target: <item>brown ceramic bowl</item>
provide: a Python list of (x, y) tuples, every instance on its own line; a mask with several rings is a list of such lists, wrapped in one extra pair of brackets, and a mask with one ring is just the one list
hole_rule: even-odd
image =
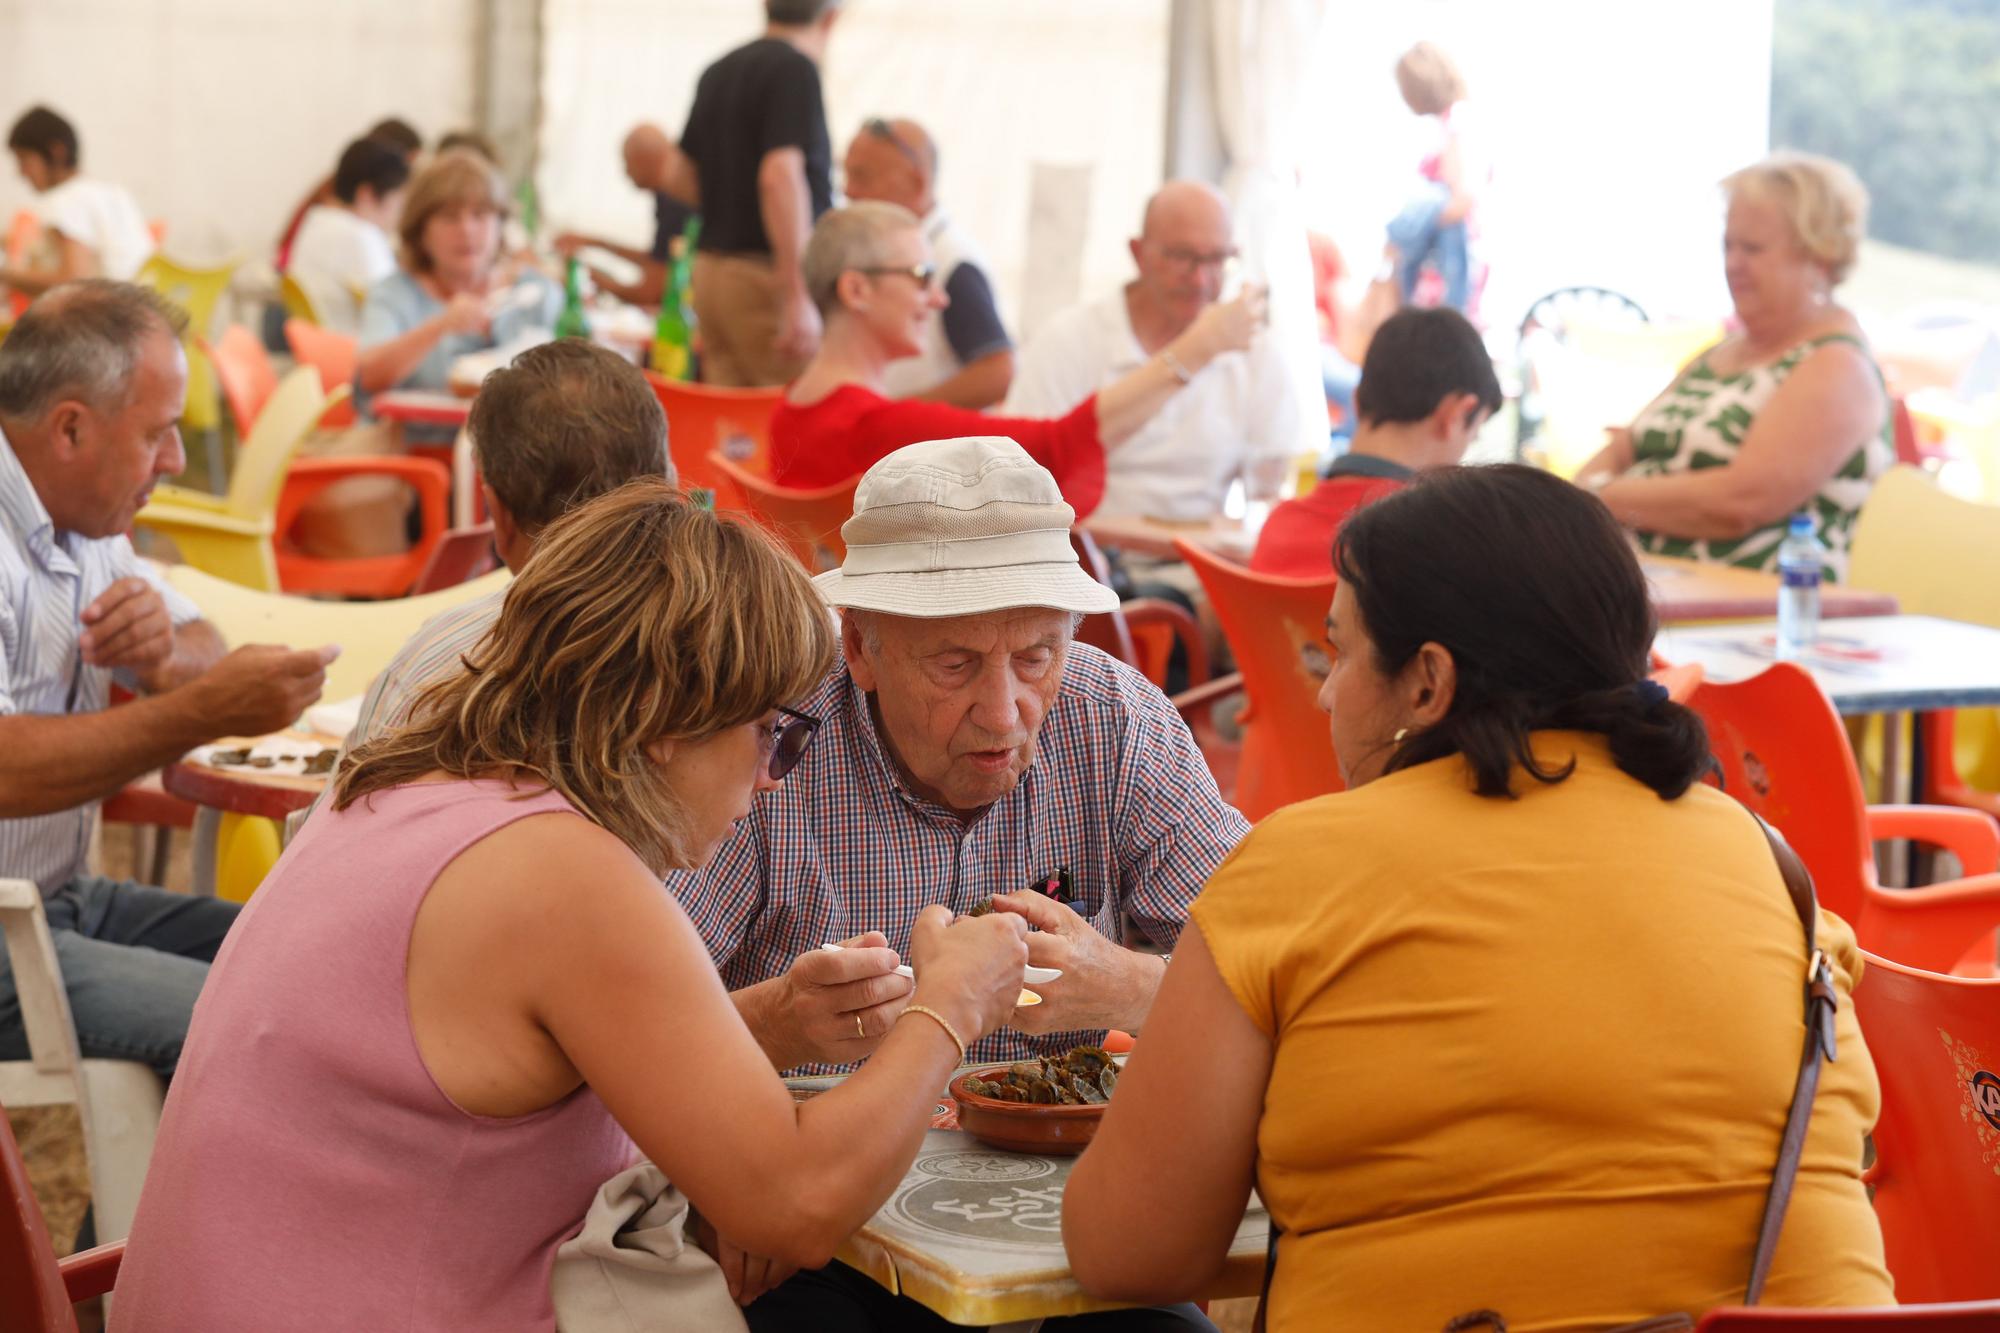
[(1003, 1072), (1011, 1066), (1002, 1064), (970, 1070), (952, 1079), (948, 1092), (957, 1105), (959, 1128), (991, 1146), (1005, 1150), (1044, 1155), (1072, 1155), (1082, 1152), (1096, 1132), (1109, 1103), (1080, 1105), (1041, 1105), (1001, 1101), (968, 1091), (965, 1086), (967, 1078)]

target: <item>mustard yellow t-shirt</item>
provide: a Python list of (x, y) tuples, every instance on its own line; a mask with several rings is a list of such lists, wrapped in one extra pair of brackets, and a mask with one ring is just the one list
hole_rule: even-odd
[[(1518, 801), (1474, 796), (1464, 762), (1446, 758), (1278, 812), (1256, 828), (1211, 880), (1191, 912), (1232, 993), (1276, 1048), (1258, 1138), (1258, 1187), (1283, 1233), (1271, 1299), (1273, 1329), (1435, 1333), (1455, 1314), (1497, 1309), (1515, 1332), (1587, 1329), (1740, 1301), (1802, 1045), (1803, 933), (1765, 840), (1747, 812), (1707, 786), (1668, 803), (1616, 768), (1601, 737), (1541, 732), (1534, 747), (1545, 763), (1576, 756), (1576, 772), (1553, 787), (1516, 774)], [(1841, 993), (1837, 1062), (1826, 1067), (1765, 1303), (1777, 1305), (1874, 1305), (1894, 1300), (1876, 1222), (1860, 1180), (1863, 1137), (1878, 1115), (1879, 1086), (1847, 996), (1861, 963), (1850, 928), (1823, 912), (1818, 941), (1834, 960)]]

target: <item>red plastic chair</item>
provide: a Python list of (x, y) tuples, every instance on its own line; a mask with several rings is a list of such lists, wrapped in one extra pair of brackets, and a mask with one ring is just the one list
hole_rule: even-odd
[(839, 567), (846, 553), (841, 527), (853, 513), (853, 503), (860, 476), (822, 488), (796, 489), (780, 486), (713, 450), (707, 457), (714, 476), (741, 493), (745, 508), (767, 528), (784, 540), (808, 571), (815, 573)]
[(2000, 979), (1968, 979), (1915, 969), (1871, 954), (1853, 998), (1882, 1087), (1882, 1113), (1873, 1133), (1877, 1161), (1867, 1175), (1898, 1297), (1923, 1302), (2000, 1298), (2000, 1098)]
[[(20, 268), (26, 265), (30, 252), (39, 240), (43, 229), (39, 216), (31, 209), (20, 209), (12, 218), (4, 242), (5, 260), (8, 267)], [(25, 293), (9, 291), (7, 295), (7, 305), (12, 317), (17, 319), (25, 311), (31, 300)]]
[[(1724, 685), (1704, 681), (1689, 703), (1704, 718), (1722, 774), (1724, 790), (1780, 829), (1814, 875), (1820, 903), (1852, 924), (1863, 947), (1911, 966), (1947, 973), (1962, 963), (1990, 974), (1994, 961), (1993, 936), (2000, 917), (2000, 831), (1991, 818), (1974, 811), (1937, 806), (1867, 806), (1845, 729), (1829, 700), (1807, 672), (1792, 663), (1778, 663), (1747, 681)], [(1956, 855), (1971, 877), (1918, 889), (1883, 890), (1876, 878), (1872, 843), (1888, 839), (1910, 839), (1946, 848)]]
[[(1144, 674), (1155, 686), (1164, 686), (1174, 645), (1178, 642), (1184, 651), (1190, 688), (1208, 683), (1211, 673), (1206, 644), (1197, 620), (1183, 607), (1160, 598), (1136, 598), (1122, 602), (1116, 610), (1085, 616), (1076, 633), (1076, 640), (1096, 647)], [(1071, 530), (1072, 544), (1085, 571), (1100, 583), (1111, 586), (1110, 565), (1092, 538), (1080, 528)]]
[(106, 1294), (113, 1287), (125, 1248), (123, 1240), (58, 1260), (32, 1189), (19, 1148), (5, 1115), (0, 1113), (0, 1176), (9, 1205), (0, 1216), (0, 1328), (13, 1333), (75, 1333), (78, 1327), (72, 1306), (77, 1302)]
[[(447, 533), (452, 482), (449, 470), (434, 459), (378, 455), (343, 458), (294, 459), (276, 506), (274, 554), (281, 590), (295, 594), (321, 593), (375, 599), (408, 596)], [(392, 478), (410, 485), (417, 493), (421, 535), (408, 551), (389, 555), (332, 559), (309, 555), (289, 545), (285, 538), (307, 503), (333, 483), (357, 476)]]
[(448, 530), (433, 551), (430, 560), (411, 591), (413, 596), (457, 586), (492, 571), (501, 563), (493, 545), (493, 524), (488, 522), (469, 527)]
[[(667, 418), (669, 446), (679, 483), (685, 489), (701, 488), (717, 492), (717, 508), (743, 508), (744, 499), (733, 490), (733, 472), (769, 477), (769, 425), (783, 395), (783, 387), (732, 388), (669, 380), (649, 370), (645, 377), (661, 402)], [(725, 472), (710, 461), (717, 454), (736, 467)]]
[[(293, 317), (284, 324), (286, 338), (295, 358), (300, 364), (309, 365), (319, 372), (324, 390), (330, 394), (338, 386), (354, 387), (358, 361), (358, 345), (356, 339)], [(327, 429), (339, 429), (353, 424), (356, 418), (352, 403), (344, 400), (328, 412), (321, 424)]]
[(1222, 787), (1227, 761), (1213, 752), (1213, 730), (1204, 717), (1218, 700), (1241, 689), (1248, 701), (1241, 715), (1242, 743), (1235, 760), (1234, 805), (1253, 822), (1281, 806), (1343, 789), (1326, 719), (1316, 700), (1328, 667), (1324, 624), (1337, 580), (1286, 578), (1256, 574), (1181, 539), (1175, 547), (1200, 578), (1239, 666), (1239, 673), (1187, 691), (1175, 699), (1197, 734)]
[(1836, 1310), (1830, 1309), (1728, 1308), (1709, 1311), (1698, 1323), (1696, 1333), (1830, 1333), (1869, 1333), (1873, 1330), (1915, 1329), (1927, 1333), (2000, 1333), (2000, 1302), (1965, 1303)]
[(276, 371), (262, 342), (247, 327), (231, 324), (212, 346), (203, 340), (202, 345), (216, 373), (223, 395), (234, 419), (238, 441), (247, 439), (256, 420), (279, 383)]

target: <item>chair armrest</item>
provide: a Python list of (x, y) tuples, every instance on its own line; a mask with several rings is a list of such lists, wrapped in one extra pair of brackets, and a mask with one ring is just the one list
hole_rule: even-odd
[(168, 483), (161, 483), (154, 486), (149, 503), (212, 512), (219, 514), (228, 513), (226, 497)]
[(72, 1305), (110, 1292), (114, 1287), (127, 1243), (121, 1240), (86, 1250), (58, 1260), (57, 1267), (63, 1281), (67, 1298)]
[[(1239, 671), (1192, 687), (1171, 697), (1170, 701), (1181, 714), (1199, 744), (1206, 750), (1213, 744), (1224, 744), (1212, 721), (1212, 707), (1222, 700), (1242, 693), (1244, 688), (1243, 676)], [(1243, 716), (1247, 718), (1249, 710), (1246, 706)]]
[(272, 530), (269, 520), (245, 519), (220, 511), (162, 503), (156, 494), (155, 498), (139, 511), (134, 520), (135, 525), (171, 530), (177, 528), (215, 532), (250, 538), (268, 537)]
[(1920, 805), (1872, 805), (1865, 810), (1869, 840), (1906, 839), (1950, 850), (1960, 863), (1966, 876), (1987, 874), (2000, 870), (2000, 827), (1991, 816), (1978, 811), (1950, 806)]
[(1982, 946), (1982, 958), (1990, 965), (1993, 960), (1991, 941), (2000, 925), (2000, 874), (1987, 874), (1914, 889), (1886, 889), (1870, 885), (1866, 890), (1868, 949), (1910, 967), (1947, 974), (1971, 951)]
[(449, 469), (435, 460), (394, 455), (365, 455), (348, 457), (299, 459), (292, 462), (276, 510), (276, 533), (286, 534), (304, 506), (333, 483), (355, 477), (378, 476), (404, 482), (417, 491), (424, 533), (433, 545), (447, 529), (451, 481)]
[(1211, 668), (1203, 635), (1195, 617), (1179, 604), (1159, 598), (1137, 598), (1122, 603), (1120, 609), (1130, 627), (1135, 630), (1145, 625), (1164, 624), (1169, 626), (1182, 645), (1186, 657), (1189, 686), (1198, 686), (1211, 680)]

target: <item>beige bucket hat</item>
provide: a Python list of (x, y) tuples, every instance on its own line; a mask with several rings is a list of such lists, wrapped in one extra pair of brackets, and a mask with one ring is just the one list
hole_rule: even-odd
[(840, 529), (847, 548), (843, 565), (813, 580), (828, 604), (920, 618), (940, 618), (1016, 608), (1043, 607), (1081, 613), (1107, 612), (1118, 607), (1117, 595), (1083, 571), (1069, 537), (1075, 511), (1063, 499), (1054, 477), (1011, 438), (988, 436), (922, 442), (899, 449), (871, 467), (857, 486), (854, 515)]

